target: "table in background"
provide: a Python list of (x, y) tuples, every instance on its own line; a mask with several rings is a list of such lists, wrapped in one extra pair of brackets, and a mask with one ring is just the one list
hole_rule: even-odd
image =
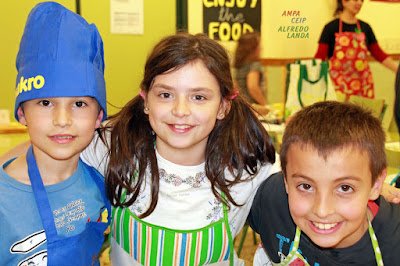
[(20, 124), (15, 122), (7, 125), (1, 125), (0, 128), (0, 154), (1, 154), (7, 151), (16, 145), (24, 141), (29, 139), (29, 135), (28, 135), (26, 127), (21, 125)]
[(262, 122), (263, 125), (265, 129), (266, 129), (272, 140), (277, 153), (279, 153), (280, 147), (281, 142), (282, 144), (282, 139), (285, 127), (285, 124), (283, 123), (279, 124), (275, 124), (266, 122)]

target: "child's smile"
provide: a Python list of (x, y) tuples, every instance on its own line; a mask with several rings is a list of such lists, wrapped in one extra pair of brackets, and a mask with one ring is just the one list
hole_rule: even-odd
[(65, 134), (58, 134), (56, 135), (52, 135), (48, 137), (53, 141), (59, 144), (67, 144), (73, 142), (76, 138), (76, 137), (71, 135)]
[(314, 231), (321, 234), (329, 234), (334, 232), (339, 229), (339, 228), (342, 223), (343, 222), (337, 223), (321, 223), (310, 221), (310, 228)]
[(314, 243), (323, 248), (344, 248), (354, 244), (368, 231), (367, 210), (368, 200), (374, 200), (379, 196), (380, 188), (372, 184), (371, 170), (364, 165), (369, 165), (369, 157), (367, 153), (351, 146), (332, 151), (325, 160), (316, 149), (309, 145), (301, 146), (297, 144), (292, 144), (289, 149), (287, 166), (286, 189), (289, 199), (289, 207), (293, 220), (300, 228)]
[(189, 130), (193, 128), (193, 126), (189, 125), (170, 124), (171, 130), (172, 130), (177, 133), (185, 133), (189, 131)]
[(222, 100), (220, 89), (217, 79), (211, 74), (202, 61), (198, 60), (171, 71), (156, 76), (152, 85), (145, 99), (145, 106), (149, 109), (145, 109), (146, 114), (148, 114), (150, 123), (156, 135), (156, 143), (157, 149), (161, 156), (175, 163), (185, 165), (196, 165), (205, 161), (205, 151), (208, 137), (215, 125), (217, 119), (223, 119), (225, 115), (225, 100)]
[(54, 97), (52, 98), (43, 98), (26, 101), (23, 105), (24, 111), (20, 110), (18, 111), (21, 123), (28, 125), (28, 130), (31, 137), (35, 152), (35, 156), (39, 156), (39, 151), (54, 159), (63, 160), (74, 157), (78, 158), (81, 150), (89, 144), (94, 134), (94, 129), (100, 126), (102, 115), (99, 114), (99, 109), (97, 101), (91, 97)]

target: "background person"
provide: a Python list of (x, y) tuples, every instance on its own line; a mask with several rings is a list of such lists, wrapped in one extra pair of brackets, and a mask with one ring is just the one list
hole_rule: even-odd
[(242, 34), (238, 41), (237, 47), (235, 51), (233, 66), (234, 66), (234, 77), (235, 81), (239, 87), (241, 92), (251, 103), (255, 103), (261, 105), (267, 105), (266, 94), (266, 87), (264, 73), (264, 69), (260, 62), (260, 55), (261, 49), (260, 38), (260, 34), (256, 32)]
[(335, 91), (345, 94), (347, 100), (352, 95), (357, 95), (368, 98), (374, 98), (374, 85), (371, 71), (367, 59), (368, 50), (376, 60), (381, 63), (389, 69), (396, 72), (399, 65), (390, 58), (380, 47), (377, 42), (376, 38), (369, 24), (356, 18), (363, 4), (363, 0), (337, 0), (337, 8), (335, 14), (339, 17), (326, 25), (323, 30), (319, 41), (319, 45), (315, 57), (324, 60), (329, 59), (330, 65), (330, 75), (335, 86)]

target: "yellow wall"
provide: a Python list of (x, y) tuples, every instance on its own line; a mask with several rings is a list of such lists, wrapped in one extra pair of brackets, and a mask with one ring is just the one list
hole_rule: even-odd
[[(262, 20), (261, 25), (262, 47), (262, 58), (285, 59), (289, 59), (312, 58), (317, 50), (318, 41), (324, 25), (332, 19), (334, 11), (336, 8), (336, 0), (257, 0), (262, 2)], [(370, 23), (381, 46), (387, 53), (400, 53), (400, 28), (394, 25), (398, 25), (391, 22), (400, 20), (400, 18), (397, 14), (400, 10), (400, 4), (387, 3), (381, 2), (373, 2), (365, 0), (358, 18)], [(384, 129), (388, 129), (392, 121), (393, 116), (394, 98), (394, 86), (395, 74), (377, 62), (371, 62), (371, 69), (374, 77), (376, 98), (383, 98), (388, 106), (383, 121), (383, 125)], [(266, 66), (267, 88), (267, 98), (269, 103), (283, 102), (283, 91), (285, 87), (285, 65), (280, 66)], [(300, 17), (305, 17), (306, 21), (305, 25), (309, 26), (310, 35), (308, 39), (287, 39), (285, 34), (277, 31), (280, 25), (285, 26), (290, 22), (290, 17), (282, 16), (284, 10), (289, 11), (300, 11)], [(189, 22), (189, 31), (193, 33), (203, 32), (202, 11), (203, 5), (202, 1), (196, 0), (188, 0)], [(221, 43), (232, 55), (236, 47), (236, 42), (230, 41)]]
[[(144, 65), (147, 55), (156, 42), (164, 36), (175, 33), (176, 9), (176, 0), (144, 0), (144, 35), (118, 35), (110, 33), (110, 0), (81, 0), (81, 15), (90, 23), (95, 23), (99, 30), (104, 42), (105, 58), (105, 73), (108, 101), (113, 105), (121, 107), (138, 93)], [(2, 16), (0, 16), (0, 33), (1, 39), (0, 60), (1, 86), (0, 109), (14, 110), (14, 93), (16, 73), (15, 60), (18, 51), (19, 43), (27, 16), (32, 8), (41, 1), (33, 0), (2, 1)], [(56, 0), (71, 10), (75, 11), (75, 1), (69, 0)], [(119, 110), (108, 105), (110, 115)]]

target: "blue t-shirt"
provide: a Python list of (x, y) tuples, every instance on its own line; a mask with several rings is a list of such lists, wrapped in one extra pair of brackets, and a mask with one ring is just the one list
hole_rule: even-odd
[[(9, 164), (12, 160), (1, 166), (0, 174), (0, 265), (19, 265), (25, 261), (30, 260), (35, 262), (35, 265), (45, 265), (40, 262), (47, 256), (46, 250), (47, 246), (46, 238), (34, 196), (30, 185), (24, 184), (18, 181), (6, 174), (4, 167)], [(81, 233), (84, 229), (89, 219), (92, 221), (101, 219), (101, 214), (106, 208), (101, 192), (88, 171), (84, 166), (82, 161), (79, 161), (76, 172), (70, 177), (62, 182), (53, 185), (45, 186), (59, 237), (69, 237)], [(99, 173), (96, 178), (103, 179)]]

